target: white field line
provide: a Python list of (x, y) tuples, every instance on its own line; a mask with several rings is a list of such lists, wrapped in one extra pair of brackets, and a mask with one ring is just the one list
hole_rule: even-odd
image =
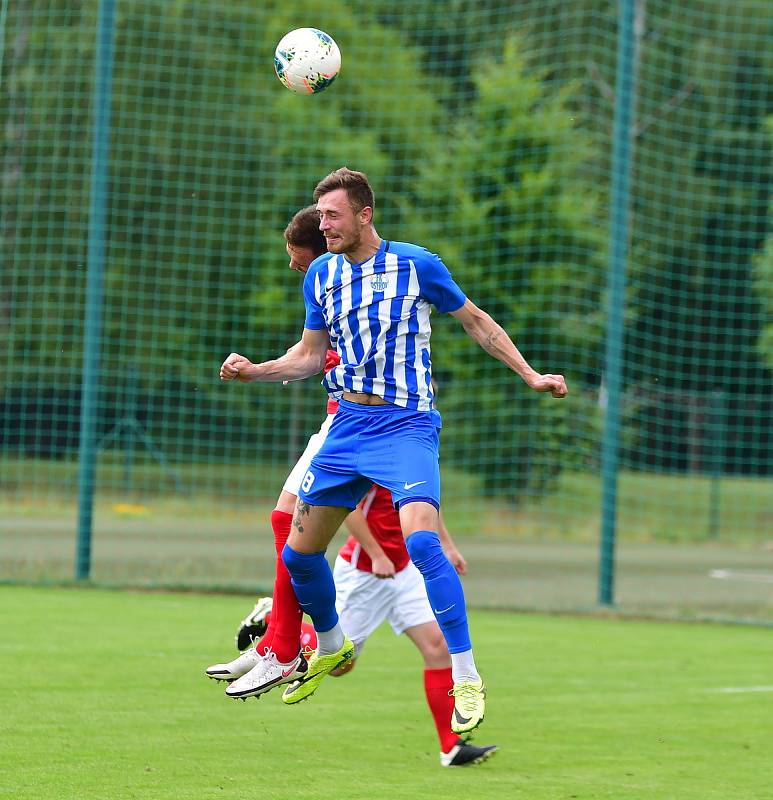
[(705, 691), (715, 693), (728, 693), (732, 694), (737, 693), (754, 693), (773, 692), (773, 686), (750, 686), (748, 687), (727, 687), (708, 689)]
[(723, 580), (734, 580), (764, 583), (773, 583), (773, 572), (750, 572), (722, 569), (715, 569), (708, 572), (708, 577)]

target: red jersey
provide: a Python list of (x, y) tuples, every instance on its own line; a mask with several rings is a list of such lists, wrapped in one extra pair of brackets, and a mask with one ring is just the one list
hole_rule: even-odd
[[(393, 562), (396, 571), (400, 571), (408, 565), (410, 558), (404, 542), (398, 511), (394, 507), (391, 492), (383, 487), (374, 485), (365, 496), (359, 505), (374, 537), (382, 548), (386, 556)], [(371, 559), (356, 539), (350, 535), (344, 545), (339, 551), (339, 555), (356, 568), (368, 572), (373, 572)]]
[[(328, 349), (326, 355), (324, 369), (325, 375), (339, 364), (341, 360), (338, 354), (333, 350)], [(327, 414), (335, 414), (338, 409), (338, 402), (330, 397), (327, 403)]]

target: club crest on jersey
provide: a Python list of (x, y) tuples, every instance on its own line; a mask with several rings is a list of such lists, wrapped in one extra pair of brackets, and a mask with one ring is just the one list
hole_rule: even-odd
[(371, 289), (375, 292), (385, 292), (389, 286), (389, 279), (387, 275), (383, 274), (374, 274), (371, 279)]

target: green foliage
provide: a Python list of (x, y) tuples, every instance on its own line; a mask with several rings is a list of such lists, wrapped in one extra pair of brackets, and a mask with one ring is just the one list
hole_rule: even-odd
[[(647, 8), (649, 13), (658, 12), (658, 34), (642, 39), (635, 147), (631, 313), (633, 318), (626, 339), (625, 378), (639, 410), (627, 421), (637, 444), (627, 454), (634, 466), (643, 468), (711, 470), (712, 452), (720, 447), (724, 472), (755, 472), (770, 458), (763, 432), (771, 408), (767, 401), (773, 378), (757, 349), (763, 318), (753, 283), (752, 257), (762, 246), (768, 225), (766, 208), (773, 175), (770, 142), (760, 128), (773, 99), (767, 88), (773, 79), (773, 61), (763, 44), (773, 32), (773, 11), (769, 4), (744, 3), (732, 20), (718, 11), (706, 20), (704, 2)], [(711, 408), (714, 391), (727, 392), (726, 416), (717, 419)], [(689, 30), (700, 30), (699, 36), (686, 36)]]
[(452, 422), (443, 438), (453, 458), (471, 462), (483, 473), (486, 490), (515, 498), (522, 493), (542, 494), (559, 471), (568, 451), (578, 464), (583, 463), (597, 413), (592, 404), (582, 402), (584, 376), (599, 357), (603, 320), (599, 310), (603, 275), (603, 240), (598, 223), (599, 192), (583, 179), (583, 169), (595, 155), (592, 142), (581, 131), (570, 103), (576, 87), (546, 89), (540, 73), (529, 69), (523, 55), (523, 41), (515, 38), (506, 41), (500, 60), (479, 66), (473, 76), (477, 96), (464, 118), (453, 127), (447, 147), (437, 151), (424, 163), (412, 203), (415, 208), (433, 207), (432, 216), (415, 213), (408, 227), (414, 239), (440, 252), (466, 293), (512, 334), (531, 363), (541, 372), (564, 372), (579, 400), (572, 404), (572, 426), (568, 426), (566, 405), (537, 399), (520, 390), (517, 376), (502, 374), (503, 367), (481, 352), (461, 331), (440, 336), (434, 359), (448, 391), (441, 390), (440, 404)]
[[(259, 447), (284, 464), (288, 449), (285, 425), (292, 419), (293, 441), (302, 440), (318, 424), (321, 402), (315, 380), (289, 389), (220, 386), (217, 365), (233, 349), (259, 360), (277, 355), (297, 340), (304, 316), (297, 275), (288, 274), (280, 231), (320, 178), (343, 163), (368, 172), (378, 193), (378, 231), (387, 238), (415, 240), (439, 252), (469, 295), (502, 323), (538, 370), (566, 372), (572, 393), (567, 404), (533, 396), (449, 321), (437, 321), (434, 350), (445, 420), (443, 462), (480, 473), (487, 491), (514, 499), (549, 491), (563, 466), (595, 471), (600, 437), (607, 225), (618, 6), (609, 0), (528, 0), (504, 5), (497, 0), (329, 1), (321, 15), (318, 0), (240, 2), (140, 0), (117, 4), (106, 253), (101, 421), (106, 430), (119, 418), (135, 371), (146, 422), (161, 450), (174, 459), (250, 461)], [(769, 473), (773, 334), (771, 327), (771, 132), (764, 124), (773, 111), (773, 5), (764, 1), (650, 0), (640, 5), (626, 330), (624, 440), (631, 467), (706, 473), (723, 461), (727, 472)], [(74, 448), (78, 423), (88, 236), (97, 0), (8, 3), (0, 81), (0, 258), (0, 387), (11, 442), (62, 442), (56, 453)], [(320, 97), (289, 94), (272, 75), (273, 48), (285, 31), (311, 23), (328, 29), (344, 53), (341, 77)]]

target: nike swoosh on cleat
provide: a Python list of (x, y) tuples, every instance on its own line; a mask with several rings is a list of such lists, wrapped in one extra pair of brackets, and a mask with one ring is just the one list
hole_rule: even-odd
[(404, 488), (405, 490), (409, 490), (417, 486), (428, 482), (425, 480), (422, 481), (414, 482), (415, 483), (410, 483), (410, 484), (406, 482), (404, 484)]
[(290, 676), (296, 669), (297, 665), (293, 664), (288, 670), (282, 670), (281, 673), (283, 678), (286, 678)]
[[(258, 697), (269, 689), (282, 682), (282, 678), (276, 678), (264, 684), (260, 687), (261, 691), (256, 694), (249, 694), (256, 691), (256, 687), (247, 690), (243, 690), (243, 693), (227, 694), (227, 697), (234, 699), (239, 699), (246, 700), (248, 697), (253, 696)], [(245, 692), (244, 696), (241, 695)]]
[(298, 677), (295, 682), (289, 685), (286, 691), (289, 693), (291, 693), (299, 688), (318, 673), (314, 673), (306, 672)]
[[(291, 692), (297, 689), (313, 677), (318, 675), (319, 671), (312, 672), (308, 670), (308, 672), (300, 676), (295, 684), (291, 684), (287, 691)], [(332, 667), (330, 671), (334, 670), (351, 659), (354, 653), (354, 650), (349, 650), (344, 653), (339, 661)]]
[(471, 720), (473, 718), (465, 718), (460, 715), (457, 709), (454, 709), (454, 713), (457, 720), (457, 721), (463, 725), (468, 724)]

